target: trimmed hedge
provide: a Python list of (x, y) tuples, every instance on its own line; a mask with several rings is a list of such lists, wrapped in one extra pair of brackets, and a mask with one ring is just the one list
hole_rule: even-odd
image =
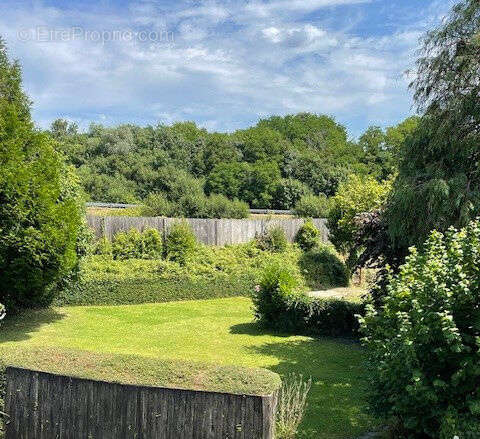
[(357, 315), (364, 315), (365, 311), (364, 304), (338, 299), (324, 299), (311, 297), (304, 293), (298, 291), (298, 283), (296, 277), (287, 269), (280, 265), (273, 265), (266, 268), (261, 281), (257, 288), (253, 299), (255, 307), (255, 317), (264, 326), (279, 332), (318, 336), (338, 336), (357, 337), (359, 333), (359, 324)]
[(54, 305), (60, 306), (83, 305), (116, 305), (166, 302), (171, 301), (208, 299), (226, 297), (244, 296), (253, 290), (257, 278), (250, 272), (243, 275), (221, 275), (211, 278), (190, 278), (186, 277), (166, 278), (138, 278), (111, 280), (106, 279), (100, 280), (81, 281), (66, 288), (55, 299)]
[[(14, 366), (75, 377), (125, 384), (178, 388), (240, 394), (266, 395), (278, 390), (281, 384), (280, 377), (275, 373), (265, 369), (234, 366), (222, 366), (190, 361), (166, 360), (129, 355), (98, 353), (60, 348), (36, 348), (0, 347), (0, 411), (3, 411), (3, 397), (5, 393), (5, 370), (7, 366)], [(0, 416), (0, 437), (3, 425)]]
[(358, 337), (359, 333), (359, 324), (357, 315), (364, 315), (365, 309), (363, 304), (340, 299), (328, 299), (314, 298), (310, 297), (305, 294), (297, 294), (280, 301), (277, 304), (276, 314), (268, 326), (276, 331), (290, 333), (314, 336), (333, 336)]

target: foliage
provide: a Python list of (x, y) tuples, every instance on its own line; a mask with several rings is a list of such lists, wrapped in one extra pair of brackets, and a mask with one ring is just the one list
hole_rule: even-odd
[(350, 280), (350, 272), (333, 247), (333, 246), (320, 243), (302, 255), (299, 262), (305, 281), (310, 288), (314, 290), (322, 289), (326, 289), (334, 287), (348, 287)]
[(289, 210), (295, 207), (299, 201), (299, 200), (308, 195), (311, 195), (311, 190), (306, 184), (299, 181), (291, 178), (287, 179), (282, 179), (278, 184), (276, 189), (273, 204), (274, 209)]
[(176, 222), (171, 225), (165, 240), (164, 252), (166, 259), (180, 263), (181, 265), (185, 265), (188, 259), (195, 250), (197, 244), (195, 236), (189, 224), (184, 221)]
[(297, 233), (295, 237), (295, 241), (303, 251), (308, 251), (312, 249), (319, 244), (320, 240), (320, 232), (311, 219), (307, 219), (301, 227)]
[(95, 243), (93, 254), (98, 255), (106, 255), (113, 256), (113, 248), (112, 243), (107, 237), (103, 236)]
[(357, 314), (363, 314), (363, 305), (345, 300), (313, 298), (297, 290), (298, 278), (294, 276), (290, 270), (280, 265), (271, 265), (266, 268), (260, 283), (257, 287), (253, 299), (255, 317), (262, 326), (281, 332), (318, 336), (322, 335), (337, 336), (356, 336), (358, 332)]
[(12, 313), (22, 308), (48, 305), (57, 292), (59, 284), (77, 265), (77, 248), (79, 232), (82, 225), (83, 202), (80, 197), (79, 185), (75, 175), (65, 164), (61, 156), (55, 149), (55, 143), (48, 135), (37, 131), (30, 120), (28, 99), (21, 90), (21, 73), (19, 65), (8, 60), (4, 43), (0, 42), (0, 299)]
[(247, 204), (238, 200), (231, 200), (222, 195), (212, 194), (208, 197), (202, 194), (192, 194), (183, 196), (176, 202), (169, 201), (162, 193), (151, 193), (144, 201), (145, 205), (142, 210), (142, 215), (147, 216), (182, 217), (207, 218), (247, 218), (249, 215), (249, 209)]
[(480, 41), (478, 31), (480, 24), (480, 4), (473, 0), (462, 0), (456, 4), (440, 26), (425, 35), (416, 70), (415, 79), (411, 85), (414, 91), (417, 105), (424, 115), (418, 128), (407, 140), (401, 151), (399, 174), (386, 210), (386, 214), (392, 245), (404, 254), (410, 245), (420, 246), (433, 229), (444, 231), (450, 226), (463, 227), (478, 214), (480, 206), (480, 177), (478, 165), (480, 139), (479, 122), (480, 114), (478, 73), (480, 66)]
[(257, 245), (261, 250), (275, 252), (284, 252), (287, 248), (288, 242), (284, 230), (280, 227), (276, 226), (266, 230), (256, 238)]
[(463, 438), (473, 431), (478, 431), (478, 417), (480, 402), (478, 375), (480, 324), (480, 283), (480, 227), (478, 222), (473, 222), (460, 232), (451, 228), (444, 235), (437, 231), (432, 232), (421, 252), (412, 247), (411, 253), (397, 275), (390, 280), (383, 307), (376, 310), (370, 306), (362, 325), (366, 344), (369, 349), (371, 406), (376, 414), (399, 425), (407, 436), (449, 438), (456, 436)]
[[(162, 257), (162, 237), (157, 229), (148, 229), (141, 233), (136, 229), (132, 228), (130, 231), (117, 233), (114, 238), (111, 248), (111, 252), (115, 260), (116, 259), (158, 259)], [(98, 254), (109, 254), (109, 247), (105, 240), (101, 240), (99, 243), (99, 249), (103, 249), (103, 252), (99, 251)]]
[(296, 439), (300, 424), (304, 416), (307, 403), (307, 397), (312, 385), (311, 378), (305, 381), (302, 375), (291, 374), (284, 378), (279, 393), (276, 417), (275, 437), (278, 439)]
[(338, 251), (349, 256), (349, 266), (354, 266), (356, 261), (358, 248), (357, 250), (355, 246), (355, 236), (357, 232), (355, 221), (356, 215), (373, 210), (383, 204), (390, 189), (390, 182), (378, 183), (373, 177), (360, 177), (356, 175), (351, 175), (345, 183), (341, 184), (337, 193), (331, 200), (331, 207), (328, 218), (329, 239), (334, 244)]
[(143, 201), (144, 205), (141, 211), (142, 216), (155, 217), (173, 217), (177, 215), (179, 211), (177, 207), (173, 203), (169, 201), (163, 193), (153, 192), (148, 195)]
[(288, 297), (292, 296), (299, 283), (298, 278), (289, 270), (279, 264), (271, 264), (264, 269), (260, 283), (256, 286), (253, 298), (255, 318), (264, 326), (277, 329), (284, 329), (279, 327), (279, 317), (284, 309), (285, 303)]
[(221, 247), (206, 246), (198, 244), (195, 252), (190, 255), (185, 265), (169, 260), (154, 259), (150, 260), (142, 259), (115, 260), (109, 255), (88, 257), (82, 262), (78, 280), (69, 282), (54, 303), (60, 305), (126, 304), (155, 302), (249, 295), (262, 273), (265, 266), (277, 261), (290, 268), (301, 278), (301, 274), (298, 265), (300, 251), (289, 244), (285, 252), (279, 254), (260, 250), (254, 242), (240, 245)]
[(330, 207), (330, 200), (323, 194), (321, 194), (317, 196), (311, 195), (307, 195), (301, 198), (295, 205), (293, 209), (293, 213), (298, 217), (309, 218), (327, 218)]
[(205, 202), (203, 208), (203, 213), (200, 217), (209, 218), (232, 218), (239, 219), (246, 218), (250, 215), (248, 203), (235, 199), (231, 200), (222, 195), (212, 194), (210, 196), (205, 198)]
[(93, 123), (87, 132), (79, 132), (77, 125), (61, 120), (54, 121), (50, 131), (58, 141), (69, 162), (77, 168), (83, 185), (92, 201), (139, 203), (153, 193), (160, 193), (170, 202), (177, 204), (184, 197), (200, 200), (202, 195), (221, 194), (232, 200), (237, 199), (259, 208), (292, 208), (299, 198), (309, 193), (331, 197), (336, 193), (338, 186), (351, 172), (365, 175), (371, 172), (370, 163), (380, 160), (375, 154), (383, 154), (380, 147), (368, 152), (359, 144), (348, 141), (346, 129), (328, 116), (303, 113), (282, 117), (275, 116), (261, 121), (254, 127), (228, 134), (210, 133), (191, 122), (142, 127), (131, 125), (122, 125), (111, 128)]
[(398, 165), (398, 159), (402, 146), (409, 135), (414, 132), (418, 125), (420, 120), (419, 116), (412, 116), (396, 126), (388, 127), (385, 131), (377, 126), (371, 126), (359, 137), (359, 145), (365, 153), (361, 160), (370, 170), (369, 174), (374, 177), (380, 182), (391, 178), (395, 175)]

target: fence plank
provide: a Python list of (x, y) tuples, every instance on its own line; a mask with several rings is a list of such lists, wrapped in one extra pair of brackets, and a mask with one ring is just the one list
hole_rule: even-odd
[[(296, 235), (305, 220), (296, 218), (283, 219), (279, 218), (266, 219), (203, 219), (194, 218), (185, 220), (191, 225), (194, 234), (199, 242), (209, 245), (225, 246), (223, 245), (245, 243), (253, 240), (255, 236), (275, 226), (279, 227), (284, 231), (289, 242), (293, 242)], [(100, 217), (87, 215), (87, 222), (98, 238), (104, 236), (111, 240), (118, 232), (126, 232), (133, 228), (142, 231), (151, 228), (157, 229), (163, 236), (167, 233), (170, 226), (181, 219), (169, 218), (135, 217)], [(313, 219), (314, 224), (321, 231), (321, 238), (322, 242), (328, 242), (328, 231), (325, 219)]]
[(274, 416), (277, 400), (276, 394), (264, 396), (239, 395), (187, 390), (117, 384), (70, 377), (10, 367), (6, 371), (7, 379), (6, 412), (11, 416), (6, 431), (6, 439), (132, 439), (189, 439), (193, 438), (206, 439), (274, 439)]

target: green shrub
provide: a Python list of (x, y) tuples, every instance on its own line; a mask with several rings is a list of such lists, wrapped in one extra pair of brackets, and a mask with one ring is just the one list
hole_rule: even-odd
[(102, 236), (96, 243), (95, 245), (93, 254), (100, 255), (113, 255), (113, 249), (111, 241), (106, 237)]
[(311, 219), (307, 219), (297, 233), (295, 241), (303, 251), (308, 251), (312, 249), (319, 244), (320, 240), (320, 232), (314, 224)]
[(248, 204), (242, 201), (236, 200), (230, 200), (223, 195), (211, 194), (210, 196), (205, 198), (201, 216), (205, 218), (235, 218), (240, 219), (248, 217), (250, 213)]
[(284, 230), (280, 227), (276, 226), (265, 231), (256, 238), (257, 245), (261, 250), (275, 252), (279, 253), (284, 252), (287, 248), (288, 242)]
[[(160, 232), (155, 229), (148, 229), (142, 233), (133, 228), (128, 232), (120, 232), (115, 235), (111, 248), (111, 253), (115, 259), (121, 260), (130, 259), (157, 259), (162, 257), (162, 238)], [(99, 241), (97, 248), (97, 254), (102, 254), (106, 255), (110, 254), (109, 242), (104, 238)]]
[(170, 201), (161, 193), (150, 193), (143, 201), (144, 206), (142, 208), (141, 213), (143, 216), (162, 217), (170, 217), (175, 216), (175, 205)]
[(249, 295), (257, 281), (255, 273), (248, 271), (243, 274), (230, 274), (220, 273), (214, 276), (202, 277), (192, 277), (182, 274), (177, 277), (170, 276), (166, 277), (141, 277), (140, 273), (137, 277), (128, 278), (93, 280), (83, 280), (73, 283), (63, 290), (55, 299), (54, 304), (58, 306), (103, 305), (124, 305), (148, 303), (158, 303), (187, 300), (197, 300), (244, 296)]
[(202, 299), (238, 296), (250, 296), (266, 267), (274, 263), (288, 267), (301, 282), (302, 280), (298, 262), (301, 252), (296, 247), (289, 245), (284, 253), (275, 253), (260, 251), (253, 242), (245, 244), (221, 247), (198, 245), (195, 252), (189, 257), (185, 266), (170, 260), (154, 259), (150, 260), (142, 259), (115, 260), (108, 256), (91, 256), (83, 260), (78, 278), (70, 280), (54, 303), (58, 305), (110, 305)]
[(478, 222), (473, 222), (466, 228), (459, 231), (451, 229), (444, 234), (432, 232), (421, 253), (411, 247), (411, 253), (397, 275), (390, 279), (383, 308), (375, 309), (371, 306), (362, 322), (365, 343), (369, 350), (369, 373), (371, 406), (375, 414), (397, 425), (405, 436), (450, 439), (455, 436), (468, 439), (469, 434), (479, 433), (480, 397), (479, 383), (480, 333), (480, 227)]
[(141, 234), (137, 229), (133, 228), (127, 232), (121, 232), (116, 234), (113, 239), (112, 248), (112, 254), (115, 259), (126, 259), (141, 258), (142, 247), (141, 238)]
[(297, 201), (293, 210), (294, 215), (305, 218), (327, 218), (330, 206), (330, 200), (323, 194), (317, 196), (311, 195), (304, 195), (301, 199)]
[(318, 336), (322, 335), (337, 336), (357, 336), (359, 327), (356, 314), (363, 314), (363, 305), (344, 300), (312, 298), (301, 292), (296, 292), (298, 281), (289, 270), (279, 265), (273, 265), (265, 269), (261, 282), (256, 287), (256, 291), (254, 295), (254, 311), (257, 321), (266, 327), (280, 332)]
[(163, 249), (162, 235), (160, 233), (157, 229), (147, 229), (142, 233), (141, 237), (142, 255), (142, 259), (157, 259), (162, 257)]
[(196, 245), (196, 239), (190, 226), (187, 222), (183, 221), (181, 222), (177, 222), (171, 225), (165, 240), (165, 246), (164, 253), (167, 260), (175, 261), (181, 264), (185, 265), (187, 260), (194, 252)]
[(350, 275), (348, 268), (338, 255), (333, 246), (325, 244), (320, 244), (311, 250), (304, 253), (301, 257), (299, 263), (305, 278), (308, 286), (313, 289), (324, 289), (336, 287), (346, 287), (349, 285)]

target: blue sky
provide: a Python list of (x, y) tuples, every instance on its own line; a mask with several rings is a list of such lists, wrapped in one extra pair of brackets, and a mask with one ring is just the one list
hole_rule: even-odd
[(152, 124), (191, 120), (211, 130), (230, 131), (252, 125), (260, 118), (275, 114), (287, 114), (305, 111), (330, 114), (347, 127), (352, 136), (357, 136), (369, 125), (389, 126), (400, 121), (414, 112), (405, 71), (413, 67), (419, 38), (426, 30), (439, 23), (453, 4), (452, 0), (207, 0), (36, 1), (2, 0), (0, 19), (0, 33), (7, 41), (11, 55), (23, 64), (25, 88), (34, 102), (33, 111), (37, 125), (46, 127), (59, 116), (76, 122), (85, 129), (92, 121), (109, 125), (124, 123)]

